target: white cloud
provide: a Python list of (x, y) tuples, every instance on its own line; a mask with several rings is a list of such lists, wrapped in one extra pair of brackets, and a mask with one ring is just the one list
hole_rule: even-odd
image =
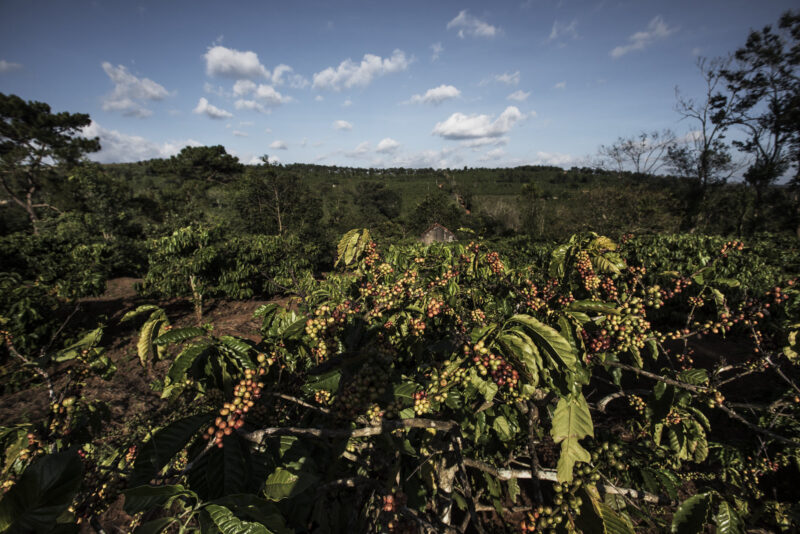
[(492, 82), (496, 82), (501, 83), (508, 85), (518, 85), (520, 81), (520, 71), (516, 71), (512, 73), (495, 74), (483, 80), (479, 83), (480, 87), (486, 85)]
[(669, 28), (663, 20), (661, 16), (659, 14), (650, 21), (646, 30), (637, 32), (629, 37), (629, 44), (618, 46), (611, 50), (610, 54), (615, 60), (630, 52), (644, 49), (655, 41), (665, 38), (676, 31), (678, 28)]
[(2, 73), (20, 69), (23, 67), (20, 63), (10, 62), (6, 60), (0, 60), (0, 73)]
[(249, 80), (237, 80), (233, 87), (233, 94), (238, 97), (248, 95), (256, 89), (257, 85), (253, 81)]
[(395, 50), (391, 57), (383, 59), (379, 56), (366, 53), (360, 63), (355, 63), (349, 58), (342, 62), (337, 68), (329, 67), (313, 75), (313, 88), (318, 89), (326, 89), (339, 91), (343, 88), (350, 88), (356, 86), (367, 86), (375, 77), (396, 72), (406, 70), (413, 59), (407, 58), (402, 50)]
[(499, 29), (469, 14), (466, 10), (461, 10), (458, 15), (447, 24), (447, 29), (457, 28), (459, 37), (463, 38), (467, 36), (478, 37), (493, 37), (499, 33)]
[(344, 120), (337, 120), (333, 123), (332, 127), (337, 130), (344, 130), (348, 131), (352, 130), (353, 126), (352, 124)]
[(246, 127), (255, 125), (253, 121), (240, 121), (239, 124), (239, 126)]
[(273, 149), (286, 150), (288, 149), (288, 146), (286, 142), (282, 140), (276, 140), (269, 145), (269, 148)]
[[(290, 87), (300, 89), (307, 87), (309, 85), (309, 81), (302, 76), (294, 73), (292, 67), (284, 64), (280, 64), (273, 69), (271, 80), (273, 85), (279, 86), (288, 83)], [(284, 75), (286, 75), (286, 79), (284, 81)]]
[(383, 138), (378, 144), (376, 148), (376, 152), (381, 153), (391, 153), (397, 150), (400, 145), (398, 142), (391, 138)]
[(461, 142), (460, 145), (466, 148), (472, 148), (474, 151), (485, 146), (503, 146), (507, 145), (509, 141), (509, 137), (483, 137), (479, 138), (466, 140)]
[(204, 82), (204, 92), (211, 94), (221, 97), (225, 97), (229, 96), (229, 95), (222, 86), (215, 86), (208, 82)]
[(486, 154), (479, 159), (479, 161), (484, 161), (497, 160), (501, 158), (507, 154), (503, 148), (497, 148), (487, 152)]
[(463, 139), (473, 139), (489, 137), (499, 137), (510, 131), (514, 124), (525, 117), (516, 106), (509, 106), (493, 122), (491, 116), (483, 114), (475, 114), (467, 115), (458, 112), (451, 115), (447, 120), (437, 123), (432, 131), (432, 135), (438, 135), (446, 139), (458, 140)]
[(316, 95), (315, 97), (315, 101), (320, 102), (322, 102), (324, 99), (325, 98), (321, 95)]
[(101, 163), (128, 162), (133, 162), (156, 158), (165, 158), (177, 154), (184, 146), (203, 146), (200, 142), (190, 139), (185, 141), (167, 142), (160, 144), (148, 140), (142, 137), (123, 134), (116, 130), (108, 130), (95, 121), (91, 121), (90, 125), (82, 129), (82, 135), (91, 138), (100, 137), (101, 151), (89, 155), (90, 158)]
[(525, 101), (530, 96), (531, 92), (525, 92), (521, 90), (518, 90), (508, 96), (507, 99), (510, 100), (521, 102)]
[(461, 93), (457, 88), (451, 85), (443, 85), (430, 89), (423, 95), (416, 94), (411, 97), (410, 102), (413, 103), (424, 103), (438, 105), (447, 100), (460, 97)]
[(267, 114), (271, 114), (271, 110), (262, 104), (253, 100), (239, 99), (233, 104), (237, 110), (243, 110), (256, 111)]
[(438, 60), (440, 56), (440, 54), (444, 51), (444, 47), (442, 46), (441, 42), (437, 42), (430, 46), (432, 50), (432, 54), (431, 59), (432, 62)]
[(578, 38), (577, 27), (577, 20), (573, 19), (569, 24), (561, 23), (555, 20), (551, 32), (547, 40), (548, 42), (556, 40), (560, 38), (569, 37), (576, 39)]
[(304, 137), (299, 145), (304, 148), (308, 145), (308, 138), (306, 137)]
[(353, 151), (345, 152), (345, 156), (352, 158), (359, 158), (367, 156), (370, 151), (370, 143), (367, 141), (365, 141), (356, 146), (356, 147)]
[(536, 164), (544, 165), (563, 166), (576, 162), (576, 160), (572, 155), (560, 153), (540, 151), (536, 153), (537, 157)]
[(420, 152), (395, 155), (389, 162), (381, 162), (382, 166), (386, 166), (388, 164), (393, 167), (422, 168), (450, 168), (460, 166), (464, 159), (459, 155), (456, 149), (450, 147), (439, 150), (424, 150)]
[(277, 106), (281, 104), (291, 102), (293, 97), (282, 95), (271, 86), (269, 85), (260, 84), (254, 92), (254, 96), (261, 101), (270, 106)]
[(141, 79), (128, 72), (125, 66), (121, 65), (114, 67), (110, 62), (102, 62), (102, 68), (114, 84), (114, 90), (103, 99), (102, 110), (107, 111), (120, 111), (127, 116), (145, 117), (152, 115), (152, 111), (144, 107), (143, 101), (161, 101), (170, 94), (163, 86), (147, 78)]
[(250, 135), (246, 132), (245, 132), (238, 130), (233, 130), (232, 133), (234, 136), (241, 137), (247, 137)]
[(562, 81), (557, 83), (553, 86), (555, 89), (565, 89), (566, 85), (566, 81)]
[(348, 98), (343, 102), (342, 107), (346, 107), (345, 108), (352, 106), (353, 102)]
[(199, 100), (197, 105), (193, 111), (196, 114), (204, 114), (213, 119), (218, 119), (229, 118), (233, 116), (230, 112), (224, 110), (210, 104), (206, 98), (202, 97)]
[(256, 53), (251, 51), (240, 51), (220, 46), (214, 46), (208, 50), (204, 56), (206, 63), (206, 71), (209, 76), (240, 79), (269, 78), (271, 73), (261, 64)]
[(265, 128), (265, 133), (272, 133), (272, 129), (270, 128)]

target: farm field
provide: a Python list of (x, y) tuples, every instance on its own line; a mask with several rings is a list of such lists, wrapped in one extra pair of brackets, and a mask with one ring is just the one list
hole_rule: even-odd
[[(277, 3), (236, 2), (224, 8), (141, 1), (132, 12), (126, 3), (87, 2), (80, 11), (53, 2), (34, 14), (27, 2), (0, 3), (0, 426), (0, 534), (635, 534), (790, 534), (800, 531), (800, 197), (800, 13), (779, 10), (784, 3), (711, 2), (653, 10), (653, 3), (521, 2), (458, 6), (447, 3), (314, 3), (301, 20)], [(768, 26), (745, 29), (778, 13)], [(703, 53), (734, 50), (714, 59)]]

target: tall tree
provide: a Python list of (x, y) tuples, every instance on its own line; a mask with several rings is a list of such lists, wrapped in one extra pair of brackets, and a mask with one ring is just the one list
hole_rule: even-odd
[(13, 202), (26, 211), (34, 232), (38, 233), (37, 224), (40, 219), (40, 209), (61, 211), (47, 200), (45, 186), (59, 176), (59, 170), (68, 170), (80, 162), (86, 154), (100, 150), (99, 138), (88, 139), (80, 135), (82, 128), (90, 125), (91, 121), (88, 114), (52, 113), (49, 104), (33, 101), (26, 101), (15, 95), (0, 94), (0, 185), (4, 194)]
[(742, 151), (752, 156), (752, 162), (744, 175), (746, 181), (756, 189), (756, 220), (760, 215), (759, 211), (765, 190), (780, 178), (793, 165), (798, 165), (798, 146), (800, 135), (800, 47), (800, 13), (786, 12), (780, 19), (776, 30), (768, 24), (762, 30), (751, 32), (744, 46), (734, 53), (734, 65), (721, 71), (734, 100), (732, 106), (732, 120), (742, 127), (747, 136), (745, 140), (734, 142)]
[(609, 146), (601, 145), (599, 152), (600, 158), (605, 161), (606, 166), (611, 165), (619, 173), (629, 170), (639, 176), (647, 174), (656, 174), (667, 162), (666, 158), (669, 148), (675, 144), (675, 134), (671, 131), (666, 129), (661, 132), (656, 131), (648, 132), (642, 131), (638, 135), (625, 138), (620, 136), (615, 143)]
[(692, 182), (688, 197), (688, 219), (690, 227), (695, 228), (703, 215), (702, 207), (707, 195), (708, 188), (713, 185), (725, 183), (738, 168), (731, 156), (729, 147), (724, 141), (727, 130), (732, 124), (732, 112), (733, 100), (721, 92), (726, 88), (721, 72), (728, 64), (720, 59), (708, 62), (705, 58), (700, 58), (697, 64), (705, 83), (705, 93), (700, 100), (683, 96), (676, 87), (676, 112), (690, 124), (690, 131), (683, 142), (674, 144), (668, 147), (667, 159), (669, 167), (679, 176), (686, 178)]
[(170, 170), (182, 178), (187, 179), (221, 183), (230, 182), (234, 177), (242, 172), (244, 167), (239, 161), (237, 157), (228, 154), (222, 145), (215, 146), (185, 147), (168, 161), (168, 166)]

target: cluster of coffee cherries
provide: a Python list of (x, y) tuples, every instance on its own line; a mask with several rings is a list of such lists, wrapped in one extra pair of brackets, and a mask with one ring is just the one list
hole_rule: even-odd
[(470, 317), (471, 321), (483, 325), (486, 320), (486, 315), (484, 311), (480, 309), (475, 309), (470, 311)]
[(719, 391), (715, 389), (709, 389), (706, 393), (708, 397), (706, 403), (709, 408), (714, 408), (720, 406), (724, 402), (725, 398), (723, 394)]
[(409, 519), (400, 516), (398, 508), (406, 506), (407, 500), (407, 496), (403, 493), (399, 491), (393, 494), (388, 494), (381, 497), (381, 515), (387, 531), (393, 534), (409, 534), (418, 532), (418, 525)]
[(743, 243), (739, 241), (731, 240), (733, 241), (727, 241), (723, 246), (720, 251), (720, 252), (723, 257), (727, 257), (729, 251), (731, 250), (742, 251), (744, 247)]
[(490, 375), (495, 383), (502, 390), (504, 387), (513, 397), (516, 392), (519, 380), (519, 376), (518, 371), (511, 366), (501, 355), (495, 354), (486, 347), (483, 340), (479, 340), (474, 346), (464, 345), (463, 350), (465, 355), (472, 355), (472, 360), (479, 374), (483, 376)]
[(426, 324), (424, 320), (413, 318), (409, 318), (409, 326), (413, 335), (416, 336), (420, 336), (424, 334), (426, 328)]
[(427, 413), (431, 410), (431, 403), (429, 398), (427, 392), (423, 391), (419, 391), (414, 393), (413, 400), (414, 398), (414, 411), (417, 416), (420, 416)]
[(595, 354), (606, 352), (611, 348), (612, 340), (605, 328), (594, 331), (591, 335), (586, 329), (581, 329), (581, 335), (587, 350), (587, 353), (585, 357), (586, 363), (590, 362)]
[[(245, 414), (252, 408), (260, 397), (264, 383), (258, 381), (257, 377), (266, 373), (265, 367), (255, 370), (251, 369), (245, 370), (245, 377), (234, 388), (234, 401), (223, 404), (213, 425), (209, 427), (204, 435), (204, 439), (211, 440), (216, 447), (223, 448), (223, 437), (230, 435), (244, 425)], [(264, 361), (268, 360), (264, 354), (258, 357), (264, 356)]]
[(433, 279), (428, 285), (428, 289), (432, 289), (436, 287), (445, 287), (450, 280), (458, 276), (459, 276), (460, 272), (452, 268), (452, 266), (448, 266), (445, 271), (445, 272)]
[(321, 405), (325, 405), (329, 404), (332, 397), (331, 392), (323, 389), (315, 392), (315, 397), (314, 395), (315, 402)]
[(651, 326), (644, 313), (644, 309), (638, 301), (638, 298), (634, 297), (631, 301), (630, 305), (623, 306), (621, 310), (622, 315), (607, 315), (603, 324), (606, 331), (611, 337), (616, 349), (623, 352), (633, 349), (640, 349), (645, 347), (648, 336), (651, 332), (650, 328)]
[(526, 279), (520, 292), (527, 308), (533, 311), (537, 311), (546, 305), (545, 300), (540, 295), (538, 287), (530, 279)]
[(374, 403), (369, 406), (366, 412), (366, 417), (369, 421), (374, 422), (378, 421), (384, 417), (385, 413), (378, 404)]
[(394, 272), (394, 268), (388, 263), (385, 262), (378, 265), (377, 270), (380, 276), (387, 276), (392, 273)]
[(380, 255), (377, 251), (377, 244), (374, 242), (370, 242), (367, 246), (365, 251), (366, 253), (364, 260), (365, 266), (370, 267), (376, 263), (380, 259)]
[(604, 276), (601, 281), (600, 286), (601, 291), (603, 292), (607, 300), (616, 301), (619, 299), (619, 293), (615, 283), (613, 279), (608, 276)]
[(627, 398), (628, 402), (631, 407), (635, 411), (640, 415), (644, 415), (646, 407), (646, 403), (642, 397), (637, 395), (628, 395)]
[(490, 268), (495, 275), (500, 275), (504, 270), (504, 265), (499, 256), (498, 252), (489, 252), (486, 257), (487, 261), (489, 264)]
[(538, 532), (556, 532), (563, 529), (569, 532), (576, 532), (574, 525), (574, 519), (583, 504), (583, 498), (576, 493), (585, 485), (595, 483), (600, 479), (600, 475), (594, 471), (587, 463), (577, 463), (573, 473), (573, 478), (571, 482), (562, 484), (556, 483), (553, 487), (554, 496), (552, 506), (540, 506), (527, 513), (527, 517), (522, 521), (520, 528), (523, 533)]
[[(621, 460), (624, 455), (624, 452), (618, 443), (610, 443), (606, 441), (601, 443), (591, 454), (592, 462), (596, 465), (601, 462), (610, 468), (616, 470), (622, 470), (628, 468)], [(595, 481), (599, 480), (599, 474), (593, 472), (591, 480)]]
[(385, 366), (378, 362), (370, 361), (361, 366), (355, 375), (341, 389), (335, 398), (333, 405), (335, 413), (343, 419), (354, 419), (365, 412), (369, 406), (377, 401), (385, 393), (388, 380), (388, 373)]
[(444, 302), (433, 297), (429, 302), (427, 308), (426, 315), (428, 318), (432, 318), (439, 314), (443, 310), (444, 306)]
[(600, 276), (598, 277), (593, 268), (588, 251), (580, 251), (576, 256), (576, 267), (583, 284), (587, 291), (592, 292), (598, 288), (601, 284)]

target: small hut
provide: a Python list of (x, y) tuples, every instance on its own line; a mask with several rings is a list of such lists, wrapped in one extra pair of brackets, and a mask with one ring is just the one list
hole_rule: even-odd
[(434, 223), (424, 232), (422, 234), (420, 238), (423, 244), (429, 245), (435, 242), (451, 242), (456, 241), (456, 237), (454, 233), (438, 223)]

